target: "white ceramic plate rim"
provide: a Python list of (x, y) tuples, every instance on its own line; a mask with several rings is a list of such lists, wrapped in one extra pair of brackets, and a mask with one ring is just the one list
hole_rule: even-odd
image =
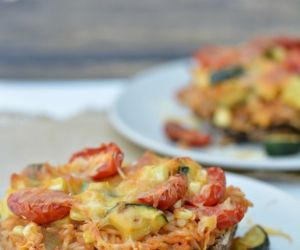
[(116, 101), (109, 112), (109, 117), (112, 124), (121, 134), (130, 140), (143, 147), (157, 152), (163, 154), (173, 156), (188, 156), (198, 161), (203, 164), (210, 165), (217, 165), (231, 169), (239, 169), (244, 170), (249, 169), (280, 170), (300, 170), (300, 158), (292, 161), (288, 157), (268, 158), (267, 160), (251, 159), (244, 160), (235, 158), (225, 160), (220, 157), (212, 159), (212, 156), (199, 152), (180, 148), (175, 145), (169, 144), (164, 144), (148, 137), (147, 136), (136, 131), (122, 119), (122, 115), (119, 111), (118, 108), (122, 100), (127, 98), (125, 97), (137, 87), (146, 86), (147, 82), (143, 79), (150, 78), (152, 74), (157, 74), (157, 72), (161, 72), (175, 68), (185, 67), (192, 60), (186, 59), (161, 65), (143, 72), (132, 79), (129, 85)]

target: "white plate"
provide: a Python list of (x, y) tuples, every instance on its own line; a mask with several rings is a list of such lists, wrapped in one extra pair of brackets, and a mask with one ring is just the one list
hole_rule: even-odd
[(246, 194), (247, 198), (253, 202), (254, 206), (248, 210), (247, 214), (241, 223), (240, 223), (237, 235), (241, 235), (254, 224), (259, 224), (265, 227), (280, 231), (290, 236), (292, 240), (291, 242), (283, 237), (270, 236), (271, 246), (271, 250), (300, 250), (300, 239), (299, 235), (300, 229), (300, 202), (291, 196), (269, 185), (259, 181), (233, 174), (227, 174), (227, 183), (240, 187)]
[(143, 73), (132, 80), (131, 84), (119, 98), (110, 113), (111, 122), (117, 130), (127, 138), (145, 148), (150, 149), (163, 154), (174, 156), (189, 156), (203, 164), (214, 165), (235, 169), (258, 169), (281, 170), (300, 170), (300, 154), (287, 157), (279, 157), (273, 158), (266, 155), (260, 145), (255, 145), (247, 144), (242, 146), (238, 145), (224, 146), (214, 145), (201, 149), (184, 149), (180, 148), (166, 138), (162, 130), (165, 119), (180, 117), (190, 119), (190, 111), (178, 103), (176, 99), (176, 92), (183, 87), (189, 82), (189, 71), (191, 60), (184, 60), (173, 63), (166, 64)]

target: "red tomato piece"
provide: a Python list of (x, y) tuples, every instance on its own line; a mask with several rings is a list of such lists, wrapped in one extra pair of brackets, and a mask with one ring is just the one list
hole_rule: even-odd
[(220, 210), (220, 211), (217, 215), (217, 226), (219, 230), (226, 229), (232, 227), (240, 222), (243, 218), (245, 214), (246, 210), (247, 209), (241, 206), (237, 206), (234, 210)]
[(160, 209), (165, 210), (169, 208), (174, 205), (177, 201), (183, 198), (187, 190), (187, 178), (185, 175), (181, 174), (176, 174), (175, 176), (171, 176), (167, 182), (155, 188), (138, 199), (141, 203), (144, 203)]
[(213, 206), (219, 203), (222, 198), (224, 197), (226, 190), (226, 179), (224, 171), (220, 168), (216, 167), (211, 167), (207, 169), (208, 179), (208, 184), (204, 185), (200, 192), (200, 194), (193, 199), (191, 203), (198, 203), (202, 204), (206, 206)]
[(103, 144), (98, 148), (87, 148), (83, 150), (76, 153), (71, 157), (70, 162), (72, 162), (78, 159), (82, 158), (91, 162), (92, 162), (90, 168), (86, 171), (88, 172), (88, 176), (92, 178), (93, 180), (98, 181), (118, 174), (118, 168), (121, 168), (124, 157), (124, 155), (120, 148), (114, 143), (110, 143), (108, 144)]
[(283, 37), (277, 37), (273, 38), (273, 42), (277, 45), (281, 46), (289, 50), (292, 49), (299, 49), (300, 47), (300, 39), (298, 38), (291, 37), (287, 37), (281, 36)]
[(243, 218), (247, 209), (247, 207), (242, 205), (237, 204), (231, 209), (224, 209), (223, 204), (219, 204), (218, 206), (212, 207), (199, 206), (195, 211), (196, 211), (200, 219), (200, 221), (202, 216), (216, 216), (217, 218), (217, 228), (221, 230), (225, 229), (230, 228), (239, 223)]
[(239, 64), (240, 62), (240, 52), (238, 49), (234, 48), (220, 47), (214, 46), (210, 46), (201, 49), (195, 54), (195, 58), (200, 62), (201, 66), (213, 70), (217, 70), (235, 65)]
[(300, 73), (300, 45), (299, 48), (291, 51), (289, 52), (285, 61), (284, 60), (284, 65), (288, 72), (296, 73)]
[(165, 132), (169, 139), (173, 140), (171, 141), (181, 142), (189, 146), (195, 147), (199, 147), (207, 145), (210, 143), (211, 139), (210, 135), (204, 134), (195, 129), (191, 129), (187, 128), (176, 122), (175, 122), (170, 121), (165, 124)]
[(60, 191), (49, 190), (44, 188), (27, 188), (11, 194), (8, 198), (7, 202), (8, 206), (12, 212), (16, 215), (39, 224), (46, 224), (63, 218), (69, 214), (72, 204), (72, 198), (68, 195)]

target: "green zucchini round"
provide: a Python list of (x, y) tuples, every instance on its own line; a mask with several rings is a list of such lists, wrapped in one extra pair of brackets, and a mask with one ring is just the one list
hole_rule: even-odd
[(187, 175), (189, 171), (189, 167), (187, 166), (179, 166), (178, 170), (176, 171), (180, 174), (182, 174)]
[(237, 239), (234, 241), (232, 249), (235, 250), (270, 250), (270, 243), (268, 235), (264, 229), (260, 226), (259, 225), (255, 225), (242, 237)]
[(244, 74), (245, 71), (243, 66), (239, 65), (237, 66), (235, 66), (219, 70), (212, 73), (211, 76), (210, 80), (212, 84), (217, 84), (226, 80), (237, 77), (243, 74)]
[(274, 134), (267, 136), (264, 141), (264, 147), (267, 154), (271, 156), (279, 156), (290, 155), (298, 153), (300, 150), (300, 136), (296, 134)]
[(257, 225), (256, 225), (253, 227), (247, 232), (243, 238), (244, 243), (248, 246), (249, 246), (248, 250), (269, 250), (270, 246), (269, 238), (267, 233), (266, 232), (261, 226)]

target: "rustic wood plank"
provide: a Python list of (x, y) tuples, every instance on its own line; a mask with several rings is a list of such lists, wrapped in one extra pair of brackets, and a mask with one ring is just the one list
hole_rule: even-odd
[(0, 77), (37, 78), (70, 78), (112, 77), (128, 76), (148, 66), (168, 60), (189, 55), (199, 46), (210, 42), (223, 43), (229, 43), (241, 41), (261, 34), (291, 34), (300, 35), (299, 27), (300, 21), (300, 2), (296, 0), (233, 0), (229, 1), (219, 0), (187, 0), (183, 1), (175, 0), (154, 0), (150, 1), (142, 0), (62, 0), (1, 0), (0, 5)]

